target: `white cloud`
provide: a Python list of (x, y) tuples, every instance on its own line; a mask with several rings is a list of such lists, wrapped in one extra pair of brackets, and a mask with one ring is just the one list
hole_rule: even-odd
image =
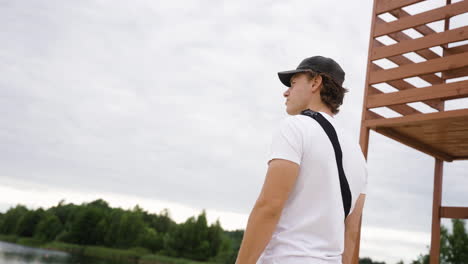
[[(277, 79), (276, 72), (293, 68), (305, 57), (319, 54), (332, 57), (347, 71), (345, 85), (350, 90), (337, 118), (357, 140), (361, 116), (372, 3), (368, 0), (360, 2), (360, 8), (355, 9), (356, 2), (312, 1), (142, 1), (12, 1), (0, 3), (0, 111), (3, 115), (0, 127), (0, 177), (4, 191), (10, 190), (12, 195), (2, 197), (3, 208), (21, 201), (31, 205), (53, 205), (60, 199), (83, 201), (104, 194), (112, 203), (126, 205), (139, 203), (154, 211), (169, 203), (180, 221), (204, 208), (221, 218), (224, 228), (244, 227), (249, 212), (260, 190), (266, 170), (266, 159), (272, 131), (277, 121), (285, 115), (282, 95), (284, 88)], [(418, 235), (405, 250), (401, 249), (386, 230), (425, 234), (430, 232), (434, 159), (371, 132), (369, 151), (369, 185), (363, 227), (376, 228), (363, 233), (362, 252), (376, 259), (394, 261), (386, 249), (390, 246), (408, 258), (424, 251), (421, 245), (429, 242), (424, 235)], [(445, 163), (443, 204), (466, 206), (466, 162)], [(22, 198), (19, 181), (29, 185), (42, 184), (51, 190), (48, 196), (32, 192), (38, 199)]]

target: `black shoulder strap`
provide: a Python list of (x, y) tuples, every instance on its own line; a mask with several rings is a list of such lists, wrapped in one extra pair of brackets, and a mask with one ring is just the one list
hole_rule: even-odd
[(338, 168), (340, 184), (343, 204), (345, 216), (345, 220), (348, 215), (351, 207), (351, 197), (352, 199), (350, 188), (343, 169), (342, 160), (342, 151), (338, 139), (336, 132), (332, 124), (324, 117), (318, 112), (313, 111), (309, 109), (306, 109), (301, 112), (302, 115), (308, 116), (316, 120), (322, 127), (325, 131), (332, 143), (335, 153), (336, 160)]

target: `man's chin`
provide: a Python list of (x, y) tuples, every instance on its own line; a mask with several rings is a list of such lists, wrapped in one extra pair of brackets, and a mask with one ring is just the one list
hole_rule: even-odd
[(300, 113), (301, 112), (294, 109), (292, 109), (286, 108), (286, 112), (290, 115), (296, 115)]

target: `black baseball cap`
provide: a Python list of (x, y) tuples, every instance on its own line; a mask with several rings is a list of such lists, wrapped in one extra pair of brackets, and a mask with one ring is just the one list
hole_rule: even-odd
[(279, 78), (285, 86), (290, 87), (290, 80), (294, 74), (302, 72), (306, 72), (311, 70), (318, 73), (324, 73), (328, 75), (333, 78), (335, 82), (341, 86), (344, 81), (345, 73), (338, 63), (335, 61), (333, 59), (321, 56), (314, 56), (305, 59), (301, 62), (295, 70), (283, 71), (278, 73)]

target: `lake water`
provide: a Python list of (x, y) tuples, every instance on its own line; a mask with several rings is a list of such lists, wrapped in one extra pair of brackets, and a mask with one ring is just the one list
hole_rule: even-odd
[(79, 256), (66, 253), (58, 251), (47, 250), (28, 247), (10, 243), (0, 241), (0, 264), (114, 264), (108, 261), (92, 258)]

